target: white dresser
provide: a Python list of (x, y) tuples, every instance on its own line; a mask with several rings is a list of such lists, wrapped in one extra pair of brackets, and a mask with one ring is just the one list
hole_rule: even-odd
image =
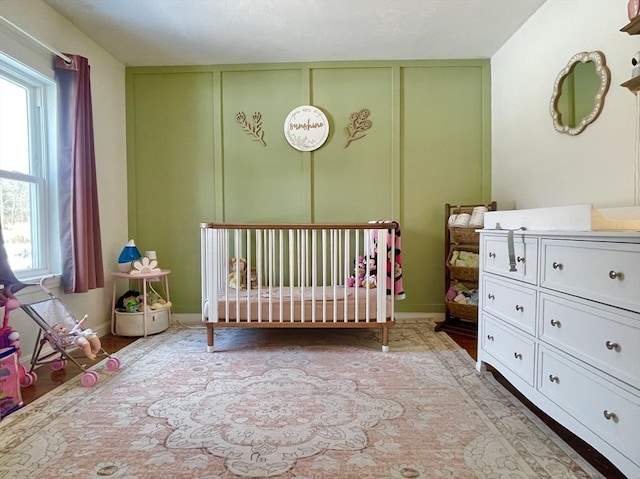
[(506, 231), (484, 230), (480, 236), (481, 253), (478, 358), (477, 369), (483, 371), (485, 363), (491, 365), (539, 408), (603, 454), (630, 479), (640, 479), (640, 234), (608, 232), (515, 232), (511, 249)]

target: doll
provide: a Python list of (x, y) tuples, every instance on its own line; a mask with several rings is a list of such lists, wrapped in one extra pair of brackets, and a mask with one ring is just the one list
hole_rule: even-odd
[(101, 342), (97, 334), (90, 329), (82, 329), (81, 324), (86, 318), (86, 316), (69, 331), (65, 327), (58, 323), (53, 324), (53, 330), (60, 336), (63, 346), (67, 346), (74, 345), (80, 348), (88, 359), (93, 360), (95, 359), (97, 354), (101, 349)]

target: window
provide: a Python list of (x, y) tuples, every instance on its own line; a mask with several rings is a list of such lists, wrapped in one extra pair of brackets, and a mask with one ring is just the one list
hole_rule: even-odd
[(59, 250), (55, 178), (56, 174), (52, 142), (55, 138), (55, 84), (50, 80), (0, 54), (0, 218), (5, 246), (11, 268), (19, 279), (33, 278), (53, 273), (59, 270)]

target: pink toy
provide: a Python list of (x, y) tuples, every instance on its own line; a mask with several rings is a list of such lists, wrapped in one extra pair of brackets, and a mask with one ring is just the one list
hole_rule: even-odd
[(0, 419), (24, 405), (23, 404), (20, 387), (20, 371), (18, 359), (18, 353), (15, 347), (0, 348)]
[[(15, 357), (18, 358), (21, 356), (22, 352), (20, 348), (19, 333), (11, 328), (9, 324), (9, 316), (12, 311), (20, 308), (20, 302), (13, 297), (7, 294), (3, 289), (0, 293), (0, 307), (4, 307), (4, 312), (2, 324), (0, 328), (0, 349), (11, 349), (15, 350)], [(34, 382), (36, 377), (35, 373), (29, 373), (21, 363), (17, 362), (16, 367), (19, 381), (22, 386), (29, 386)]]
[(10, 312), (19, 308), (20, 304), (17, 299), (5, 296), (2, 291), (0, 293), (0, 307), (4, 307), (4, 313), (2, 325), (0, 329), (0, 348), (14, 347), (19, 351), (19, 333), (12, 329), (8, 323)]
[(347, 286), (351, 287), (358, 286), (356, 287), (375, 288), (377, 280), (375, 258), (367, 258), (364, 256), (358, 256), (356, 262), (354, 274), (347, 279)]
[(347, 286), (352, 287), (356, 286), (361, 287), (365, 279), (366, 273), (366, 261), (364, 256), (358, 256), (356, 262), (355, 268), (354, 275), (349, 276), (347, 280)]

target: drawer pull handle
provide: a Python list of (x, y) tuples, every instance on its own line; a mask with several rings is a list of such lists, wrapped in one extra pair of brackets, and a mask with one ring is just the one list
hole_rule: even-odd
[(612, 420), (615, 422), (619, 421), (618, 420), (618, 416), (613, 412), (607, 411), (609, 410), (604, 410), (603, 413), (604, 417), (608, 420)]
[(495, 295), (493, 294), (488, 294), (488, 299), (493, 300), (495, 299)]
[(559, 377), (551, 374), (549, 376), (549, 380), (552, 382), (559, 383)]
[(494, 339), (494, 336), (490, 335), (487, 335), (487, 339), (491, 341), (495, 340)]
[(519, 305), (516, 305), (515, 310), (516, 308), (516, 312), (517, 311), (523, 312), (524, 311), (524, 307)]
[(496, 258), (496, 254), (493, 252), (489, 252), (489, 258)]
[(562, 263), (553, 262), (552, 267), (555, 270), (562, 270), (563, 268), (563, 267)]
[(623, 272), (617, 272), (613, 270), (612, 269), (609, 273), (609, 278), (612, 279), (620, 279), (620, 280), (624, 279), (624, 275)]
[(608, 350), (614, 350), (618, 351), (620, 349), (620, 345), (617, 343), (607, 340), (605, 344)]
[(515, 358), (518, 359), (522, 359), (522, 354), (515, 352), (514, 355)]
[(561, 324), (559, 320), (551, 319), (550, 322), (551, 326), (560, 328)]
[(525, 262), (525, 258), (523, 257), (518, 256), (517, 258), (517, 262), (519, 263), (523, 263)]

